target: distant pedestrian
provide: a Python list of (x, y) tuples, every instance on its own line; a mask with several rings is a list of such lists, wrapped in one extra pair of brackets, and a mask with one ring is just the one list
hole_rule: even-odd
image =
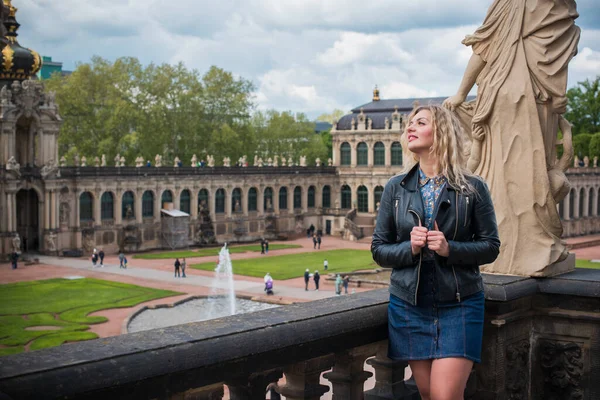
[(346, 276), (344, 276), (342, 281), (344, 289), (345, 294), (348, 294), (348, 292), (349, 278), (346, 274)]
[(261, 244), (261, 254), (265, 254), (265, 241), (263, 237), (261, 240), (260, 246)]
[(104, 251), (102, 250), (104, 249), (100, 249), (99, 253), (98, 253), (100, 260), (100, 266), (103, 267), (103, 262), (105, 255)]
[(320, 276), (317, 269), (316, 269), (313, 277), (315, 284), (316, 289), (314, 290), (318, 291), (319, 289), (319, 284)]
[(321, 244), (322, 240), (320, 235), (317, 235), (317, 249), (320, 249)]
[(186, 260), (187, 259), (183, 258), (181, 264), (181, 266), (182, 278), (186, 278), (185, 270), (187, 265)]
[(317, 239), (316, 235), (313, 235), (312, 239), (313, 241), (313, 249), (316, 249), (317, 245)]
[(268, 254), (269, 248), (269, 244), (268, 240), (265, 240), (265, 253)]
[(11, 255), (12, 270), (13, 269), (17, 269), (17, 265), (19, 254), (15, 251), (13, 251)]
[(342, 279), (339, 274), (336, 274), (335, 287), (335, 292), (337, 296), (341, 295)]
[(181, 264), (178, 258), (176, 258), (174, 265), (175, 270), (174, 277), (180, 277), (180, 270)]
[(98, 257), (97, 248), (96, 250), (94, 247), (92, 256), (91, 258), (93, 266), (93, 267), (97, 267), (96, 266), (98, 260)]
[(126, 257), (124, 257), (123, 262), (123, 269), (127, 269), (127, 265), (128, 261)]
[(310, 278), (310, 276), (309, 269), (306, 269), (304, 275), (305, 287), (305, 291), (308, 291), (308, 286)]
[(118, 256), (119, 261), (120, 265), (119, 266), (120, 268), (124, 268), (124, 264), (125, 256), (123, 252), (121, 251)]
[(323, 263), (324, 267), (324, 270), (327, 271), (328, 269), (328, 261), (326, 258)]

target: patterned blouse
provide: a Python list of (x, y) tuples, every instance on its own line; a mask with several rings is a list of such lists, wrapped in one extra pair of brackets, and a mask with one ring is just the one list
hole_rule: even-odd
[[(430, 230), (434, 229), (434, 225), (433, 214), (434, 214), (437, 201), (442, 190), (445, 186), (447, 182), (446, 178), (442, 174), (431, 178), (426, 176), (420, 168), (419, 170), (419, 188), (422, 198), (424, 206), (424, 214), (425, 221), (424, 226)], [(425, 248), (423, 253), (426, 259), (433, 258), (433, 252), (430, 250)]]

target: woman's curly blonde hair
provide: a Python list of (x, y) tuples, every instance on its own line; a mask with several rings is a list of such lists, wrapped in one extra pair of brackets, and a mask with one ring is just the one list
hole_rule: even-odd
[(452, 112), (438, 105), (428, 105), (415, 108), (408, 117), (406, 122), (405, 129), (401, 136), (401, 143), (403, 151), (403, 173), (408, 172), (419, 160), (417, 155), (408, 150), (407, 129), (412, 118), (419, 112), (423, 110), (429, 110), (431, 114), (431, 120), (433, 135), (433, 144), (430, 149), (430, 154), (437, 159), (439, 169), (439, 173), (445, 176), (450, 186), (459, 191), (465, 193), (473, 193), (475, 190), (473, 186), (466, 178), (473, 175), (466, 167), (468, 158), (466, 149), (467, 145), (467, 138), (459, 120)]

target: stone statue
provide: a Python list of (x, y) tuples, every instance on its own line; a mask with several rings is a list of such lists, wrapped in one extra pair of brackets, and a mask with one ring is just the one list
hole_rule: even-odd
[(198, 160), (196, 155), (194, 153), (191, 159), (191, 166), (193, 167), (197, 167), (198, 165)]
[(305, 167), (307, 166), (306, 163), (306, 156), (300, 156), (300, 165), (301, 167)]
[(253, 166), (257, 166), (258, 164), (258, 156), (256, 155), (255, 154), (253, 162)]
[(387, 117), (385, 117), (384, 124), (384, 129), (389, 129), (389, 118)]
[(286, 165), (286, 159), (283, 155), (281, 158), (281, 166), (285, 167)]
[(580, 160), (578, 156), (574, 156), (573, 165), (574, 168), (579, 168), (580, 164)]
[(242, 211), (241, 208), (240, 201), (238, 200), (236, 200), (234, 206), (234, 212), (238, 213)]
[(273, 161), (271, 157), (269, 157), (267, 161), (267, 166), (269, 166), (269, 167), (273, 166)]
[(101, 167), (106, 167), (107, 165), (106, 158), (105, 154), (102, 154), (101, 159)]
[(271, 198), (267, 198), (266, 201), (266, 208), (268, 211), (272, 211), (273, 209), (272, 202)]
[(43, 179), (47, 178), (50, 175), (58, 170), (58, 167), (52, 158), (41, 168), (40, 173)]
[(119, 167), (120, 165), (120, 154), (117, 154), (114, 159), (115, 165), (115, 167)]
[(290, 156), (287, 161), (288, 166), (291, 166), (289, 167), (293, 166), (293, 160), (291, 156)]
[(7, 86), (3, 86), (1, 90), (0, 91), (0, 105), (10, 105), (11, 103), (11, 92), (8, 88)]
[(274, 167), (278, 167), (278, 164), (279, 156), (275, 155), (273, 159), (273, 163), (272, 166)]
[(65, 156), (62, 156), (60, 159), (60, 166), (62, 167), (66, 167), (67, 165), (67, 161)]
[(333, 163), (332, 158), (328, 158), (328, 166), (333, 166)]
[(242, 160), (241, 166), (246, 167), (248, 166), (247, 158), (246, 155), (243, 155)]
[(128, 219), (133, 218), (133, 210), (131, 204), (127, 204), (126, 207), (125, 218)]
[(225, 157), (223, 160), (223, 165), (226, 167), (230, 167), (230, 159), (229, 157)]
[(124, 156), (121, 156), (120, 159), (120, 167), (124, 167), (125, 165), (125, 163), (126, 161)]
[(79, 167), (80, 165), (80, 158), (78, 154), (77, 153), (74, 157), (74, 165), (75, 167)]
[(179, 164), (181, 160), (180, 161), (179, 157), (176, 156), (174, 160), (174, 167), (179, 167)]
[(258, 162), (258, 167), (263, 167), (264, 162), (263, 161), (262, 156), (260, 159), (259, 157), (257, 164)]
[(53, 232), (51, 232), (46, 235), (45, 241), (46, 245), (46, 250), (50, 252), (56, 252), (56, 234)]
[(21, 252), (21, 240), (18, 233), (15, 233), (15, 235), (12, 239), (12, 244), (13, 252), (20, 254)]
[(144, 162), (144, 158), (140, 156), (137, 156), (135, 160), (135, 164), (136, 168), (139, 168), (143, 166)]
[[(573, 23), (577, 15), (575, 0), (526, 2), (522, 0), (494, 0), (481, 27), (464, 39), (463, 44), (471, 46), (473, 52), (457, 94), (446, 100), (444, 106), (455, 111), (472, 134), (472, 140), (468, 168), (484, 178), (490, 186), (502, 243), (500, 255), (495, 262), (482, 268), (486, 272), (542, 276), (547, 274), (546, 266), (565, 259), (567, 255), (566, 243), (561, 238), (562, 226), (556, 206), (569, 191), (570, 186), (564, 173), (573, 155), (570, 124), (561, 116), (566, 110), (567, 65), (577, 51), (580, 29)], [(556, 150), (559, 127), (563, 134), (564, 153), (561, 159), (557, 161)], [(476, 101), (462, 104), (475, 82), (478, 86)]]
[(81, 167), (86, 167), (87, 165), (87, 158), (84, 156), (82, 156), (81, 159)]
[(315, 161), (317, 167), (320, 167), (321, 166), (321, 162), (320, 158), (316, 158)]
[(96, 156), (94, 159), (94, 161), (95, 167), (99, 167), (100, 165), (100, 161), (99, 157)]
[(6, 170), (9, 170), (14, 171), (17, 173), (21, 172), (20, 171), (20, 164), (16, 162), (14, 156), (11, 156), (7, 162), (6, 166)]
[(588, 168), (589, 166), (589, 162), (590, 160), (588, 156), (585, 156), (583, 160), (584, 166), (584, 167)]
[(157, 167), (161, 167), (162, 165), (162, 156), (157, 154), (155, 157), (155, 166)]
[(207, 158), (208, 162), (208, 166), (210, 167), (214, 167), (215, 165), (214, 157), (212, 155), (208, 155)]

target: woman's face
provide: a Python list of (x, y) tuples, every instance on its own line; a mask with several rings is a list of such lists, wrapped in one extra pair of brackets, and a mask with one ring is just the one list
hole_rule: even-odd
[(434, 140), (431, 118), (431, 111), (424, 109), (415, 114), (408, 124), (406, 131), (408, 146), (408, 150), (418, 155), (429, 152)]

